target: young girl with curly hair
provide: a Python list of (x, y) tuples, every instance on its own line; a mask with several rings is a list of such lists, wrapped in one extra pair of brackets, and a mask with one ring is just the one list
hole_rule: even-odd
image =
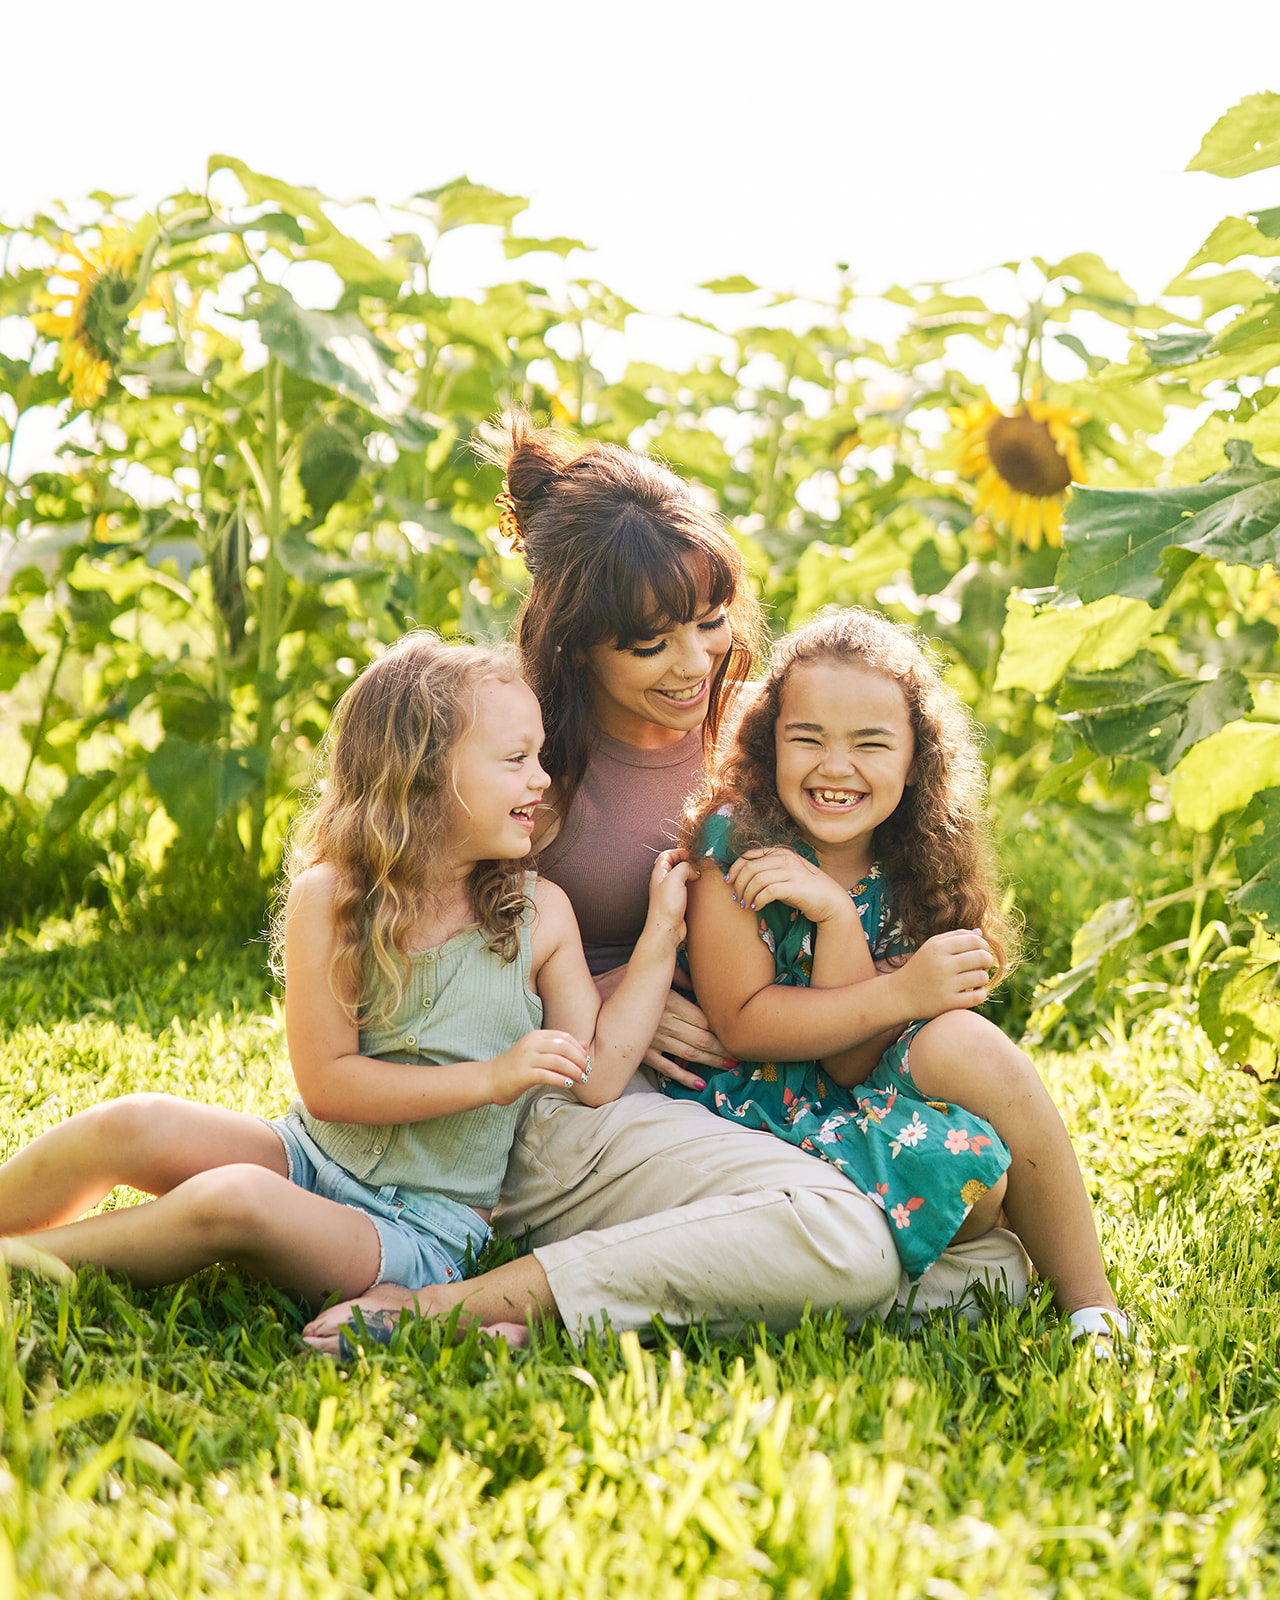
[(704, 1091), (668, 1082), (667, 1093), (696, 1100), (746, 1127), (763, 1129), (831, 1162), (883, 1207), (905, 1270), (916, 1278), (953, 1242), (990, 1228), (1002, 1208), (1078, 1332), (1103, 1333), (1119, 1318), (1079, 1168), (1062, 1120), (1027, 1056), (973, 1010), (1010, 966), (1012, 937), (999, 905), (983, 810), (985, 783), (970, 717), (912, 632), (861, 609), (828, 613), (778, 642), (767, 677), (737, 723), (734, 738), (693, 812), (688, 838), (704, 869), (690, 893), (688, 955), (696, 994), (716, 1033), (737, 1061), (708, 1073)]
[[(557, 1084), (592, 1106), (620, 1095), (662, 1013), (680, 940), (688, 865), (665, 854), (654, 867), (649, 915), (625, 977), (602, 1008), (564, 892), (526, 872), (536, 809), (550, 782), (538, 759), (544, 736), (537, 700), (505, 654), (410, 634), (364, 671), (339, 704), (327, 779), (290, 852), (288, 901), (280, 921), (289, 1053), (299, 1095), (278, 1122), (156, 1094), (126, 1096), (83, 1111), (40, 1137), (0, 1169), (0, 1230), (9, 1259), (32, 1259), (33, 1249), (70, 1264), (88, 1262), (124, 1271), (140, 1285), (162, 1285), (216, 1261), (229, 1261), (309, 1301), (357, 1294), (385, 1281), (415, 1287), (458, 1280), (487, 1241), (522, 1098), (528, 1090)], [(75, 1221), (121, 1183), (158, 1198)]]

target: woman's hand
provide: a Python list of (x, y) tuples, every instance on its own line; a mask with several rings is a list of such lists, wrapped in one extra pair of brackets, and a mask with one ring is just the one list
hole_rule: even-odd
[[(729, 1060), (720, 1041), (711, 1030), (706, 1016), (693, 1001), (674, 989), (670, 992), (656, 1034), (641, 1060), (660, 1076), (669, 1078), (691, 1089), (705, 1089), (705, 1081), (690, 1069), (693, 1062), (718, 1070), (723, 1069)], [(682, 972), (676, 972), (675, 982), (688, 988), (689, 980)]]
[(584, 1081), (589, 1068), (589, 1057), (585, 1046), (568, 1034), (554, 1030), (536, 1030), (525, 1035), (500, 1055), (487, 1063), (490, 1075), (489, 1104), (510, 1105), (530, 1088), (549, 1086), (568, 1088)]
[(890, 977), (904, 998), (904, 1007), (913, 1018), (931, 1018), (952, 1009), (980, 1006), (987, 999), (990, 972), (996, 965), (995, 958), (980, 930), (956, 930), (931, 937)]
[(757, 911), (772, 902), (781, 902), (795, 908), (816, 925), (846, 917), (856, 917), (856, 910), (847, 891), (820, 869), (789, 848), (777, 847), (769, 849), (753, 849), (745, 852), (731, 865), (725, 877), (738, 904), (748, 911)]

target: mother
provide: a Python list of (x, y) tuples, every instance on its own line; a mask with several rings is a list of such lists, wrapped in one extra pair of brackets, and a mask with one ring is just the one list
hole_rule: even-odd
[[(603, 988), (615, 981), (643, 924), (653, 855), (674, 841), (676, 820), (702, 777), (703, 760), (753, 663), (761, 622), (739, 551), (719, 522), (696, 504), (683, 481), (648, 457), (612, 445), (582, 445), (518, 419), (496, 460), (505, 468), (504, 527), (519, 536), (532, 581), (517, 627), (524, 672), (541, 703), (547, 737), (541, 761), (555, 779), (538, 842), (538, 870), (565, 888), (578, 917), (589, 962)], [(831, 1165), (763, 1133), (731, 1125), (695, 1103), (662, 1096), (651, 1073), (697, 1081), (682, 1063), (720, 1065), (724, 1053), (692, 1000), (674, 991), (642, 1070), (619, 1102), (595, 1110), (556, 1090), (528, 1097), (494, 1223), (501, 1232), (531, 1242), (532, 1252), (464, 1283), (427, 1287), (416, 1294), (386, 1286), (322, 1314), (306, 1331), (310, 1343), (331, 1351), (353, 1305), (443, 1314), (460, 1303), (486, 1324), (557, 1314), (576, 1333), (604, 1314), (616, 1330), (704, 1320), (714, 1336), (760, 1321), (776, 1332), (795, 1326), (807, 1306), (840, 1308), (852, 1325), (908, 1300), (908, 1290), (883, 1213)], [(911, 1289), (916, 1312), (965, 1302), (972, 1316), (974, 1282), (989, 1282), (1018, 1299), (1027, 1289), (1028, 1263), (1014, 1236), (999, 1229), (949, 1250)]]

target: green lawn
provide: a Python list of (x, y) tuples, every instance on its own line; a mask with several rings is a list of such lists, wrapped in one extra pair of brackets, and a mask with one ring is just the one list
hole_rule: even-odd
[[(747, 1337), (738, 1345), (606, 1337), (577, 1348), (553, 1336), (516, 1355), (414, 1329), (392, 1351), (345, 1371), (305, 1353), (290, 1303), (231, 1272), (212, 1270), (174, 1290), (142, 1293), (87, 1272), (70, 1291), (15, 1273), (0, 1305), (0, 1596), (148, 1596), (668, 1596), (1206, 1596), (1280, 1594), (1280, 1381), (1275, 1360), (1280, 1258), (1274, 1240), (1280, 1119), (1274, 1094), (1213, 1066), (1188, 1022), (1168, 1013), (1114, 1046), (1043, 1061), (1096, 1193), (1105, 1251), (1121, 1296), (1150, 1330), (1151, 1356), (1103, 1365), (1069, 1347), (1046, 1300), (997, 1312), (978, 1331), (938, 1324), (913, 1337), (818, 1316), (784, 1340)], [(266, 997), (262, 951), (101, 939), (87, 920), (0, 944), (0, 1065), (7, 1153), (80, 1105), (140, 1088), (162, 1089), (248, 1110), (277, 1112), (290, 1092), (279, 1011)]]

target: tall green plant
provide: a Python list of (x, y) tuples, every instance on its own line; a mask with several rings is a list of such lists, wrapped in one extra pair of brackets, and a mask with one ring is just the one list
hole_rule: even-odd
[[(1137, 342), (1128, 360), (1096, 378), (1099, 394), (1123, 393), (1139, 384), (1177, 384), (1213, 406), (1164, 485), (1077, 489), (1067, 513), (1064, 556), (1053, 590), (1013, 601), (1004, 628), (1003, 686), (1053, 697), (1058, 714), (1057, 761), (1040, 792), (1150, 772), (1174, 819), (1199, 837), (1192, 880), (1152, 899), (1135, 895), (1103, 906), (1077, 936), (1074, 967), (1050, 986), (1044, 1001), (1057, 1005), (1087, 983), (1101, 999), (1155, 920), (1175, 904), (1188, 906), (1187, 965), (1198, 984), (1201, 1021), (1226, 1057), (1264, 1076), (1276, 1076), (1280, 1031), (1280, 696), (1274, 688), (1280, 623), (1280, 469), (1254, 453), (1280, 449), (1280, 267), (1261, 274), (1256, 267), (1280, 255), (1280, 208), (1224, 220), (1168, 288), (1171, 295), (1199, 297), (1204, 328), (1177, 328)], [(1267, 93), (1246, 98), (1211, 128), (1190, 167), (1229, 178), (1280, 163), (1280, 96)], [(1243, 926), (1239, 934), (1206, 916), (1222, 899)], [(1207, 958), (1224, 939), (1228, 945), (1212, 963)]]

